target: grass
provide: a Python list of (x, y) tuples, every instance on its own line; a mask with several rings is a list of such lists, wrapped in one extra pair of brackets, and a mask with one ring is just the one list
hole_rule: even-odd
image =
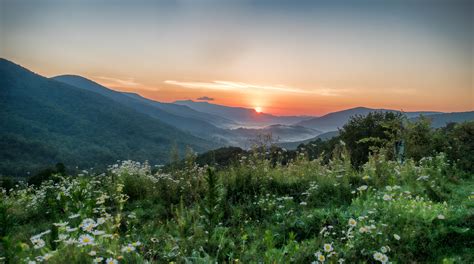
[(474, 182), (471, 176), (460, 178), (446, 161), (444, 155), (423, 159), (418, 164), (408, 160), (402, 164), (387, 160), (381, 155), (371, 156), (361, 170), (354, 170), (343, 153), (326, 164), (319, 160), (308, 160), (303, 154), (288, 165), (275, 165), (257, 156), (241, 157), (240, 162), (217, 171), (207, 167), (199, 167), (191, 162), (184, 169), (153, 173), (149, 165), (128, 161), (110, 167), (106, 174), (57, 177), (38, 186), (20, 185), (10, 190), (2, 190), (0, 204), (1, 261), (8, 263), (68, 263), (209, 263), (213, 262), (234, 263), (437, 263), (473, 263)]

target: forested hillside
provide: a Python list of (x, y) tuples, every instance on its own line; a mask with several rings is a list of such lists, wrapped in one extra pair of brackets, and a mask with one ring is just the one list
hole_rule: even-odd
[(28, 172), (34, 173), (43, 168), (51, 166), (59, 162), (66, 164), (71, 168), (78, 166), (82, 168), (100, 167), (105, 170), (106, 165), (119, 160), (130, 159), (160, 163), (168, 163), (169, 151), (175, 143), (183, 152), (186, 146), (190, 146), (196, 151), (202, 151), (214, 148), (215, 144), (193, 136), (118, 103), (99, 94), (81, 89), (40, 76), (4, 59), (0, 59), (0, 118), (1, 122), (0, 133), (0, 174), (11, 176), (24, 176)]

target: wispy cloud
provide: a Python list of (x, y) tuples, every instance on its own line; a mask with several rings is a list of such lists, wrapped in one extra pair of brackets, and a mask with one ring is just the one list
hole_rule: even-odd
[(262, 85), (252, 84), (240, 82), (224, 81), (200, 82), (190, 82), (171, 80), (167, 80), (163, 83), (179, 86), (186, 88), (195, 89), (203, 89), (222, 90), (226, 91), (247, 90), (263, 90), (286, 93), (315, 94), (325, 96), (338, 96), (341, 91), (333, 89), (325, 88), (321, 88), (308, 90), (289, 87), (281, 85)]
[(129, 88), (135, 90), (140, 90), (155, 91), (159, 90), (159, 88), (146, 86), (139, 82), (135, 81), (135, 79), (133, 78), (122, 79), (118, 78), (103, 76), (95, 76), (94, 79), (99, 82), (103, 85), (107, 87), (116, 88), (125, 88), (125, 89)]
[(132, 78), (124, 79), (122, 79), (109, 77), (103, 76), (96, 76), (96, 78), (103, 80), (109, 81), (123, 86), (138, 86), (141, 84), (137, 82)]

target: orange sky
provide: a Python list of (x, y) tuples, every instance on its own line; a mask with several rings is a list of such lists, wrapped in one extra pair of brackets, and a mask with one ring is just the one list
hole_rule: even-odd
[(14, 1), (0, 1), (0, 56), (48, 77), (64, 74), (81, 75), (116, 90), (134, 92), (155, 100), (169, 102), (206, 96), (214, 98), (213, 103), (253, 108), (261, 107), (264, 112), (281, 115), (319, 115), (334, 111), (357, 106), (411, 110), (464, 111), (474, 109), (473, 64), (474, 59), (473, 2), (460, 0), (444, 1), (414, 1), (408, 4), (404, 1), (362, 1), (357, 5), (346, 5), (338, 1), (262, 1), (254, 4), (244, 1), (122, 1), (85, 3), (81, 1), (34, 0)]

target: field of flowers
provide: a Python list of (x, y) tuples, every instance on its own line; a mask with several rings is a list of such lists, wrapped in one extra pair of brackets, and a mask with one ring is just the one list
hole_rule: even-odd
[(239, 162), (224, 169), (217, 170), (209, 167), (198, 167), (190, 160), (184, 167), (170, 172), (154, 171), (148, 164), (126, 161), (110, 167), (107, 173), (93, 176), (86, 172), (76, 176), (56, 176), (38, 186), (19, 185), (9, 190), (2, 189), (0, 196), (0, 262), (13, 263), (235, 263), (474, 263), (474, 213), (474, 182), (471, 176), (459, 177), (449, 166), (444, 155), (424, 158), (418, 163), (409, 160), (403, 163), (387, 161), (383, 155), (373, 155), (361, 170), (354, 170), (344, 152), (326, 164), (319, 160), (308, 160), (303, 152), (288, 165), (275, 164), (257, 155), (241, 156)]

